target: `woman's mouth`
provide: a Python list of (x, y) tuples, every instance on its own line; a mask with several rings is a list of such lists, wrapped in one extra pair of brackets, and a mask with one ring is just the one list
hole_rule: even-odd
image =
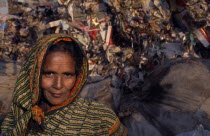
[(63, 94), (64, 93), (51, 93), (52, 96), (56, 98), (60, 98)]

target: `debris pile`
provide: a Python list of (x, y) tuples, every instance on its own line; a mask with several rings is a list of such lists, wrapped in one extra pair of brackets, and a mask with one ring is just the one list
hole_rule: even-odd
[[(83, 44), (86, 51), (89, 63), (89, 70), (90, 74), (89, 79), (81, 94), (84, 97), (89, 97), (105, 103), (113, 108), (120, 117), (126, 117), (134, 113), (133, 109), (126, 111), (121, 111), (120, 101), (123, 96), (137, 93), (139, 88), (145, 87), (145, 81), (152, 71), (170, 61), (176, 59), (196, 58), (203, 59), (210, 59), (210, 24), (210, 0), (119, 0), (99, 1), (89, 0), (85, 1), (79, 0), (58, 0), (57, 4), (51, 4), (46, 6), (40, 5), (35, 8), (24, 7), (22, 13), (2, 21), (0, 28), (2, 41), (0, 48), (0, 57), (7, 57), (20, 62), (24, 61), (26, 55), (37, 39), (44, 35), (55, 33), (64, 33), (72, 36), (79, 40)], [(98, 89), (100, 93), (88, 93), (90, 90)], [(107, 88), (100, 89), (101, 84), (106, 84)], [(103, 95), (108, 97), (102, 101)]]

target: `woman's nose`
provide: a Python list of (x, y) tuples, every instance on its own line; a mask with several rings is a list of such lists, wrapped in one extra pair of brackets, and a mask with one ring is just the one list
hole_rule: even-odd
[(54, 80), (54, 88), (59, 90), (60, 89), (64, 88), (63, 87), (63, 81), (61, 76), (57, 76)]

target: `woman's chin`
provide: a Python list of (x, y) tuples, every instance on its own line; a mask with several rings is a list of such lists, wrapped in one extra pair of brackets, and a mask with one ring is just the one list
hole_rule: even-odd
[(49, 102), (52, 106), (56, 106), (60, 105), (65, 101), (53, 101)]

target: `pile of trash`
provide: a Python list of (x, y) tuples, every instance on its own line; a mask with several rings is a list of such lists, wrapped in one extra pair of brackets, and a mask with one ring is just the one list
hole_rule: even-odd
[[(23, 19), (20, 19), (20, 17), (12, 15), (6, 15), (3, 22), (2, 20), (1, 23), (1, 30), (0, 37), (1, 41), (0, 46), (0, 58), (9, 58), (12, 60), (22, 62), (25, 60), (26, 55), (29, 51), (36, 40), (36, 33), (34, 29), (27, 24), (28, 23), (27, 20)], [(0, 17), (2, 17), (5, 15), (1, 15), (0, 13)]]
[[(14, 17), (3, 22), (4, 26), (3, 41), (0, 47), (0, 57), (8, 57), (14, 60), (22, 62), (24, 60), (27, 53), (36, 41), (41, 36), (53, 33), (63, 33), (71, 35), (79, 40), (83, 44), (86, 51), (89, 63), (89, 79), (81, 94), (82, 96), (94, 99), (106, 104), (113, 108), (119, 117), (123, 118), (126, 125), (126, 118), (132, 115), (136, 120), (144, 118), (131, 106), (122, 103), (127, 101), (125, 96), (135, 95), (138, 91), (148, 87), (146, 83), (150, 75), (158, 68), (173, 60), (180, 59), (194, 58), (203, 59), (210, 59), (210, 4), (210, 0), (120, 0), (98, 1), (90, 0), (86, 1), (78, 0), (58, 0), (57, 4), (46, 6), (38, 6), (35, 8), (23, 7), (23, 13), (19, 13), (14, 19)], [(149, 126), (153, 125), (158, 122), (149, 121), (149, 117), (142, 121), (150, 122)], [(138, 101), (139, 98), (139, 94), (135, 96)], [(99, 87), (106, 84), (103, 89)], [(168, 130), (167, 134), (174, 131)], [(124, 110), (127, 105), (128, 111)], [(163, 123), (161, 129), (165, 127)], [(162, 135), (159, 131), (157, 135)], [(98, 91), (94, 88), (100, 88)], [(91, 90), (96, 92), (88, 92)], [(162, 79), (164, 77), (158, 76)], [(130, 130), (135, 129), (131, 127)]]
[(180, 0), (164, 1), (160, 0), (124, 1), (111, 1), (105, 2), (85, 1), (58, 1), (60, 5), (54, 8), (60, 19), (49, 22), (49, 19), (45, 19), (42, 24), (47, 24), (42, 28), (46, 28), (44, 33), (43, 29), (39, 30), (42, 34), (55, 33), (65, 33), (73, 36), (83, 43), (89, 59), (90, 68), (89, 68), (91, 76), (97, 76), (109, 74), (114, 69), (118, 69), (118, 71), (124, 71), (126, 67), (132, 66), (139, 70), (145, 74), (164, 63), (165, 61), (177, 58), (203, 58), (208, 59), (210, 56), (209, 41), (209, 1), (200, 0), (194, 0), (188, 1)]
[(0, 57), (3, 58), (9, 58), (15, 61), (22, 62), (24, 61), (27, 53), (36, 42), (36, 40), (44, 34), (49, 34), (48, 30), (44, 28), (45, 24), (58, 19), (59, 15), (54, 12), (51, 8), (44, 6), (38, 6), (34, 9), (30, 8), (19, 7), (17, 8), (22, 8), (19, 12), (14, 14), (15, 15), (7, 14), (0, 14), (0, 37), (1, 41), (0, 46)]
[[(7, 56), (10, 54), (15, 54), (15, 51), (11, 51), (11, 45), (21, 45), (21, 47), (28, 48), (34, 44), (37, 38), (50, 33), (65, 33), (73, 36), (83, 43), (89, 57), (90, 69), (92, 75), (102, 75), (107, 74), (110, 68), (123, 67), (127, 65), (138, 65), (138, 68), (142, 70), (150, 70), (164, 62), (165, 59), (173, 59), (179, 57), (187, 58), (189, 57), (206, 58), (210, 57), (209, 35), (210, 31), (209, 20), (209, 1), (201, 0), (144, 0), (140, 0), (107, 1), (71, 1), (67, 0), (63, 1), (58, 0), (59, 3), (48, 6), (38, 6), (34, 9), (27, 7), (23, 7), (23, 12), (16, 14), (18, 18), (9, 19), (7, 20), (4, 35), (4, 47), (1, 46), (1, 50), (7, 46), (9, 51), (6, 51)], [(108, 68), (105, 66), (109, 64)]]

